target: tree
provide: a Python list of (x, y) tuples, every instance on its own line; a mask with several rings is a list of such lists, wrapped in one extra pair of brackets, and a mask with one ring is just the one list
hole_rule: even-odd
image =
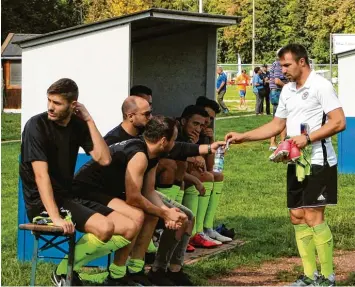
[(2, 34), (1, 36), (3, 41), (9, 32), (19, 33), (41, 34), (77, 25), (81, 23), (80, 15), (80, 11), (78, 8), (78, 2), (70, 0), (2, 0)]

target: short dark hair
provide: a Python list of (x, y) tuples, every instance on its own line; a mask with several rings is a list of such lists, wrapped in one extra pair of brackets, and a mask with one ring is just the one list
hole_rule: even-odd
[(278, 57), (281, 58), (287, 53), (291, 53), (292, 54), (295, 61), (299, 61), (302, 58), (304, 58), (307, 65), (309, 66), (309, 61), (308, 54), (306, 49), (303, 45), (299, 44), (288, 44), (280, 49), (278, 53)]
[(266, 67), (267, 69), (268, 65), (267, 64), (263, 64), (262, 67)]
[(209, 114), (205, 110), (203, 107), (194, 105), (188, 105), (184, 110), (181, 116), (181, 119), (189, 120), (193, 115), (200, 115), (204, 117), (209, 117)]
[(159, 115), (158, 116), (154, 116), (150, 119), (145, 127), (145, 129), (143, 135), (146, 140), (150, 142), (154, 143), (158, 142), (161, 138), (166, 137), (166, 138), (169, 142), (173, 136), (176, 125), (176, 121), (174, 119), (167, 117)]
[(255, 74), (259, 72), (260, 68), (261, 67), (256, 67), (255, 66), (254, 71)]
[(53, 83), (47, 90), (47, 94), (49, 95), (58, 94), (62, 96), (69, 102), (76, 101), (78, 98), (79, 92), (77, 84), (72, 80), (68, 78), (62, 78)]
[(196, 106), (199, 106), (204, 108), (207, 107), (211, 108), (216, 114), (220, 113), (221, 111), (219, 104), (215, 101), (207, 98), (208, 97), (201, 96), (197, 98), (196, 102)]
[(142, 85), (134, 85), (130, 90), (130, 95), (141, 96), (147, 95), (151, 95), (152, 97), (152, 91), (149, 87)]

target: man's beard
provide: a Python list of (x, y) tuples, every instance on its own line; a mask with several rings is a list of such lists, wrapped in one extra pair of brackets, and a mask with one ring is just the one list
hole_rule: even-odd
[[(57, 118), (58, 119), (52, 121), (59, 123), (60, 123), (64, 121), (69, 117), (71, 116), (71, 109), (69, 105), (68, 108), (65, 110), (61, 112), (56, 114)], [(51, 120), (50, 117), (49, 120)]]

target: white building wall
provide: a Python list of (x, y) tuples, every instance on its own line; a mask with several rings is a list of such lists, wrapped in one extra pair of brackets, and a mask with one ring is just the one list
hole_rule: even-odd
[(355, 106), (354, 81), (354, 72), (353, 72), (355, 65), (355, 51), (346, 55), (338, 57), (338, 88), (339, 98), (342, 104), (344, 112), (346, 117), (355, 117)]
[(79, 97), (78, 101), (84, 104), (94, 119), (98, 128), (103, 135), (122, 121), (121, 106), (124, 99), (129, 95), (130, 55), (130, 25), (125, 25), (54, 42), (24, 49), (22, 53), (22, 108), (21, 131), (30, 117), (47, 110), (47, 98), (46, 91), (51, 84), (61, 78), (72, 78), (79, 86)]

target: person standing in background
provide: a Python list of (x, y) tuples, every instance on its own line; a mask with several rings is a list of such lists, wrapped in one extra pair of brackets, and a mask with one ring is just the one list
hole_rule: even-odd
[[(269, 73), (267, 64), (263, 64), (262, 69), (261, 67), (262, 72), (260, 76), (263, 81), (263, 83), (265, 91), (265, 96), (266, 114), (269, 115), (270, 115), (270, 96), (269, 98), (270, 92), (269, 82), (270, 76), (270, 71)], [(263, 111), (263, 104), (262, 106), (262, 113)]]
[(219, 105), (221, 106), (223, 113), (228, 113), (229, 111), (223, 100), (224, 96), (226, 92), (227, 84), (227, 77), (225, 73), (223, 71), (222, 67), (218, 66), (217, 71), (218, 76), (216, 86), (216, 90), (218, 97), (217, 97)]
[(262, 72), (260, 67), (256, 67), (254, 70), (254, 74), (252, 82), (253, 84), (253, 91), (256, 97), (256, 101), (255, 110), (256, 115), (262, 115), (262, 110), (263, 100), (265, 95), (265, 91), (263, 83), (263, 81), (260, 76)]
[(245, 69), (243, 69), (241, 74), (236, 78), (237, 87), (239, 91), (240, 99), (240, 108), (241, 110), (243, 105), (245, 110), (246, 108), (247, 110), (246, 100), (245, 102), (246, 94), (246, 88), (249, 84), (249, 77), (247, 74)]

